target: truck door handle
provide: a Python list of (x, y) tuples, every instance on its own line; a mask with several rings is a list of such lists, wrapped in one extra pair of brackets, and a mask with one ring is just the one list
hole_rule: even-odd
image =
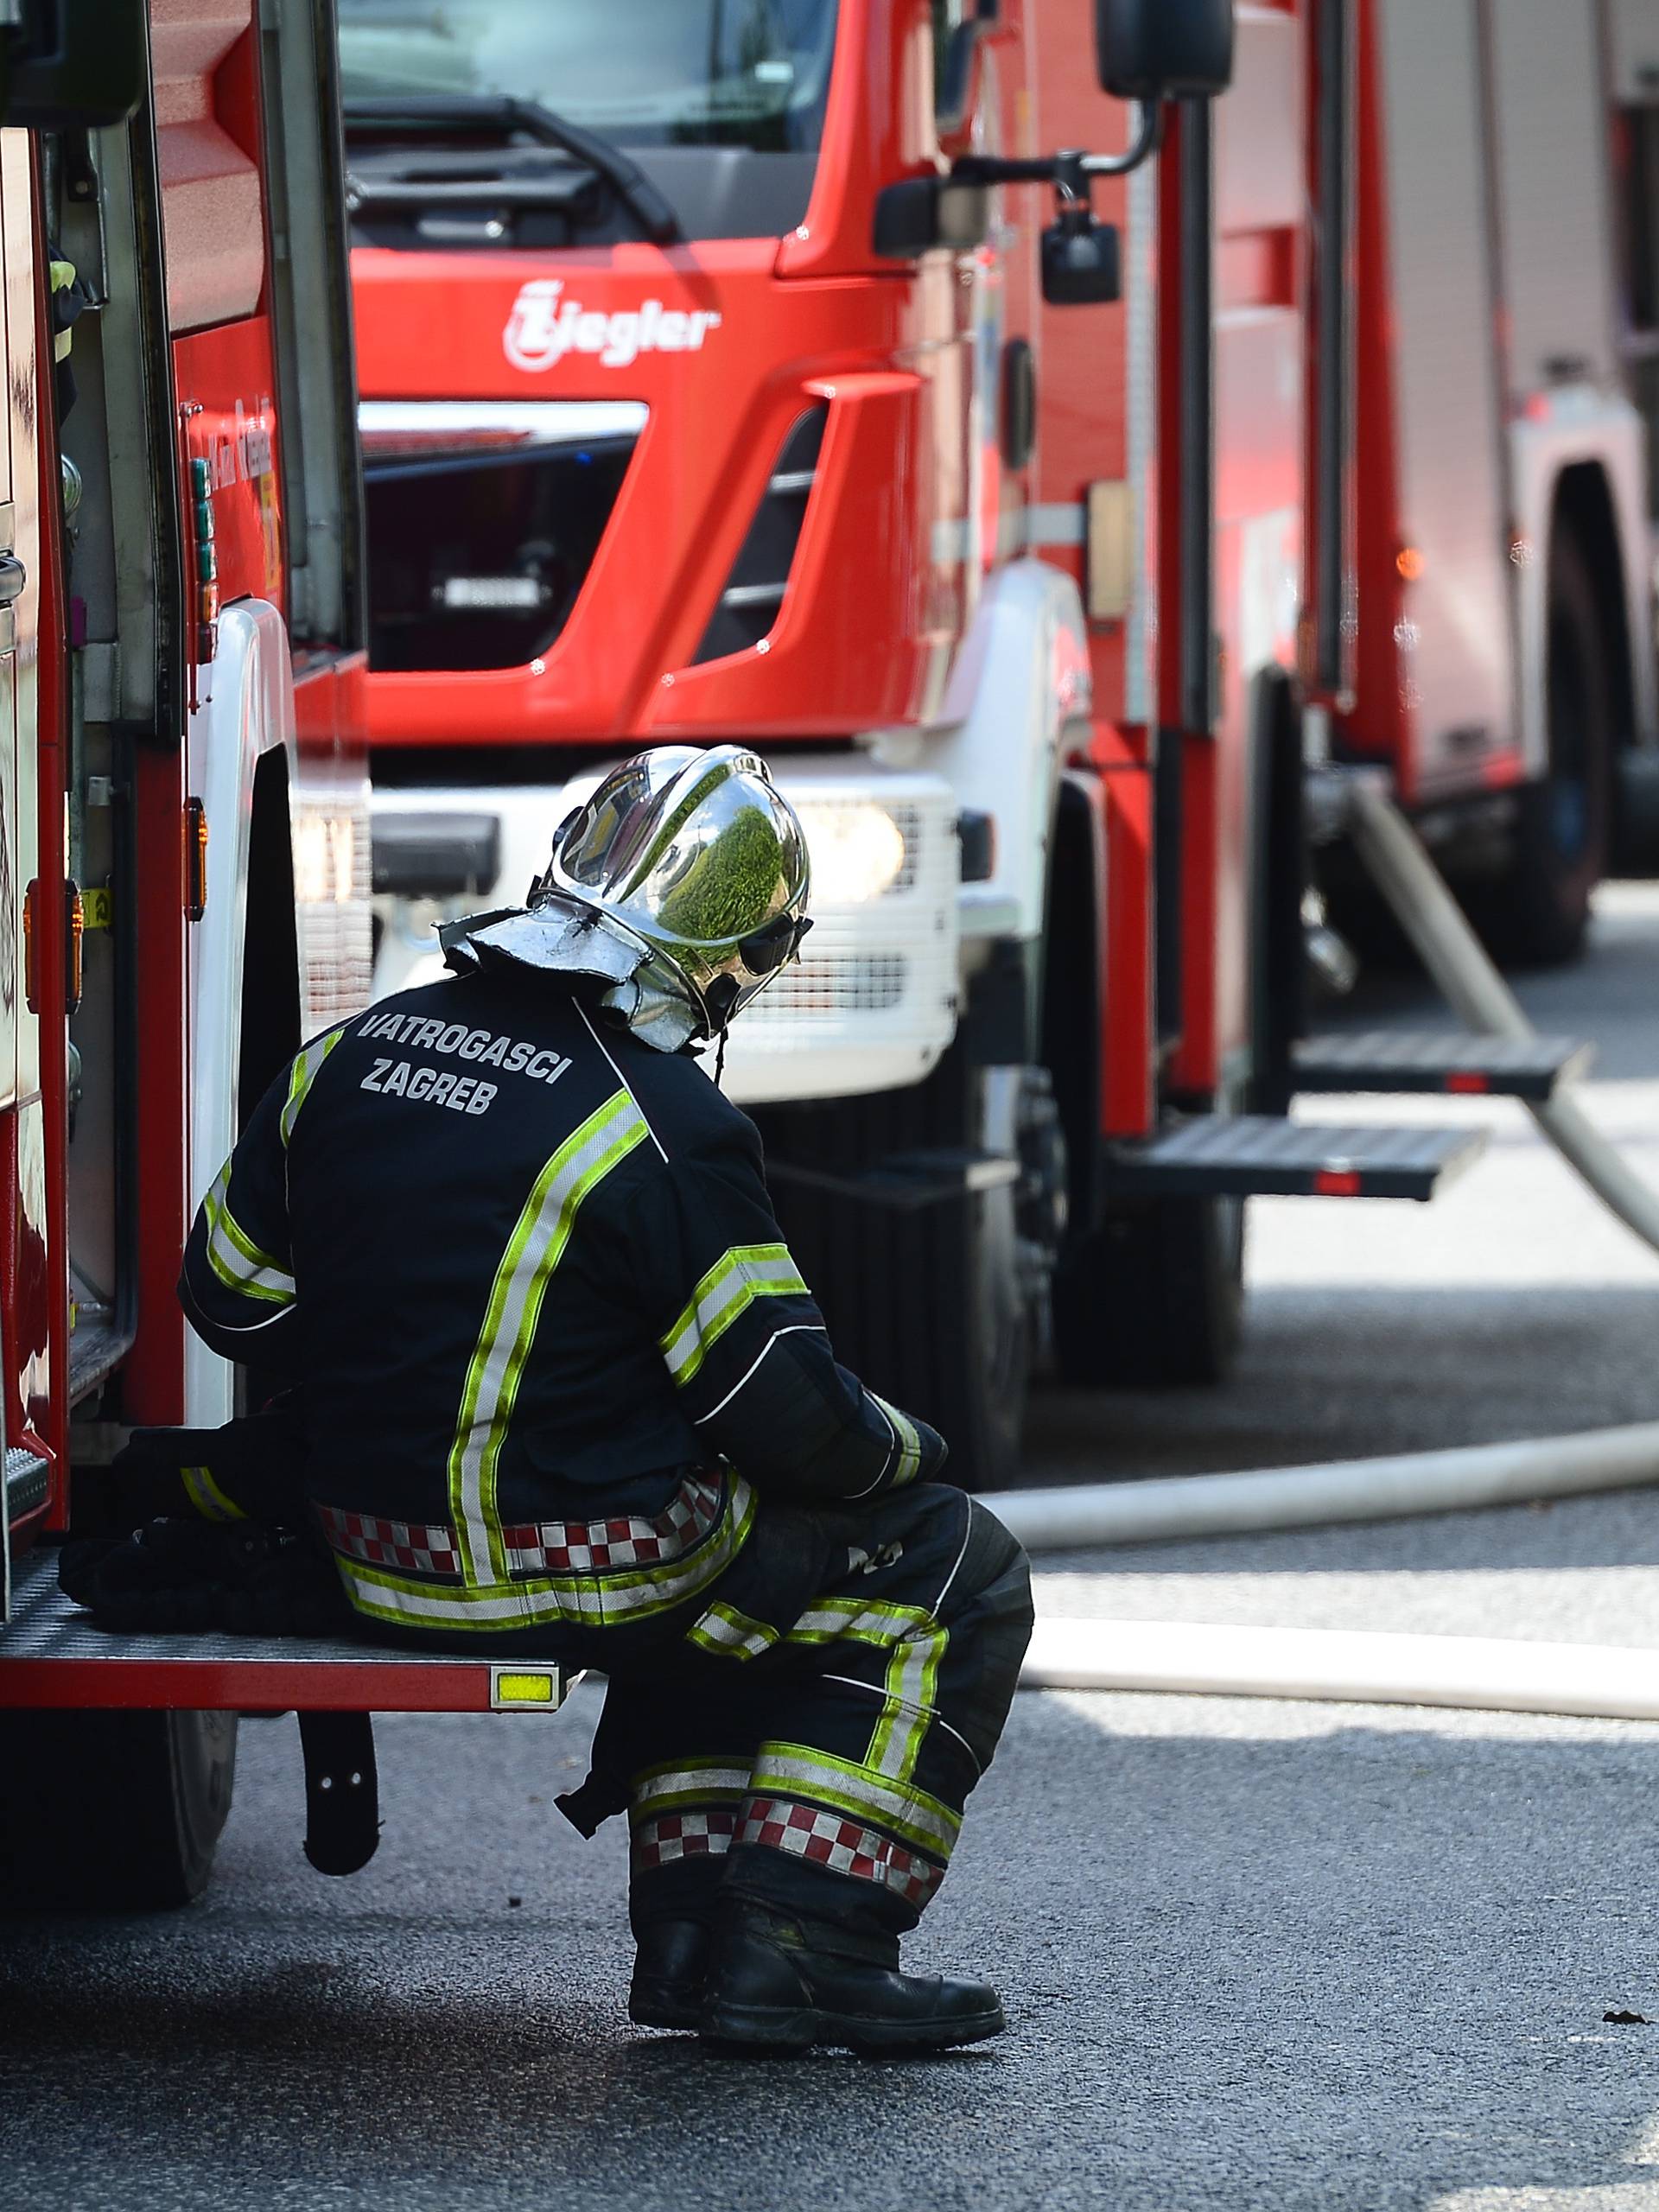
[(23, 563), (10, 552), (0, 553), (0, 607), (10, 607), (22, 595), (27, 582), (27, 575)]

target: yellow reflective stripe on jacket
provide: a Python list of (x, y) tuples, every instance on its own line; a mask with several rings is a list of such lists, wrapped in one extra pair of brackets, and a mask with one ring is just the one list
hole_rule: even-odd
[(295, 1278), (276, 1258), (263, 1250), (235, 1220), (226, 1202), (232, 1167), (227, 1161), (203, 1203), (208, 1231), (207, 1249), (209, 1263), (217, 1280), (233, 1293), (277, 1306), (292, 1306), (297, 1294)]
[(696, 1648), (714, 1655), (730, 1656), (740, 1661), (760, 1656), (779, 1640), (779, 1631), (770, 1624), (758, 1621), (722, 1600), (715, 1600), (687, 1632), (686, 1640)]
[[(73, 287), (76, 281), (77, 270), (74, 264), (62, 258), (54, 258), (48, 264), (50, 289), (53, 295)], [(52, 345), (53, 359), (55, 365), (67, 359), (72, 351), (73, 330), (66, 328), (54, 333)]]
[(467, 1583), (476, 1586), (505, 1582), (508, 1567), (496, 1501), (496, 1470), (549, 1282), (566, 1249), (577, 1211), (590, 1191), (649, 1135), (648, 1126), (625, 1088), (596, 1110), (550, 1159), (537, 1179), (498, 1268), (467, 1378), (448, 1465), (449, 1497)]
[(919, 1435), (914, 1425), (904, 1413), (872, 1390), (867, 1393), (880, 1408), (891, 1425), (894, 1435), (895, 1465), (888, 1486), (895, 1489), (912, 1481), (919, 1472), (922, 1462), (922, 1449)]
[(465, 1631), (509, 1631), (530, 1625), (555, 1624), (593, 1627), (647, 1619), (692, 1599), (725, 1572), (739, 1554), (752, 1532), (755, 1509), (753, 1490), (734, 1476), (721, 1521), (711, 1535), (682, 1558), (626, 1574), (588, 1574), (506, 1580), (487, 1585), (442, 1585), (416, 1580), (336, 1554), (334, 1565), (355, 1607), (371, 1618), (410, 1626)]
[(185, 1467), (180, 1471), (186, 1496), (197, 1513), (210, 1522), (223, 1522), (247, 1518), (244, 1510), (218, 1485), (208, 1467)]
[(344, 1027), (334, 1029), (302, 1050), (291, 1064), (288, 1092), (280, 1118), (280, 1135), (284, 1147), (289, 1142), (297, 1116), (325, 1061), (344, 1035)]
[(674, 1382), (682, 1389), (692, 1380), (715, 1344), (758, 1297), (809, 1294), (785, 1244), (773, 1243), (729, 1249), (701, 1279), (688, 1306), (659, 1342)]

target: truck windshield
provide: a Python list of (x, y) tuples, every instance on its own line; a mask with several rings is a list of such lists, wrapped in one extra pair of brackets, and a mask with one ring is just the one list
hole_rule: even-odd
[(515, 95), (540, 101), (569, 120), (631, 149), (722, 147), (781, 154), (815, 154), (820, 139), (835, 36), (836, 0), (339, 0), (342, 92), (351, 99), (454, 92)]

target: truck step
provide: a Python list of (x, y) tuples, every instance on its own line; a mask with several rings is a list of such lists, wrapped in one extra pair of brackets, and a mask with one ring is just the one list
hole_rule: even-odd
[(99, 1628), (58, 1590), (56, 1552), (36, 1551), (14, 1568), (11, 1616), (0, 1628), (0, 1707), (171, 1707), (256, 1713), (306, 1710), (392, 1712), (550, 1712), (557, 1709), (579, 1676), (543, 1660), (496, 1662), (472, 1649), (454, 1652), (393, 1649), (347, 1639), (116, 1633)]
[(1379, 1033), (1314, 1036), (1295, 1047), (1294, 1065), (1297, 1090), (1308, 1093), (1395, 1093), (1509, 1096), (1535, 1103), (1548, 1103), (1560, 1085), (1581, 1077), (1594, 1057), (1592, 1046), (1560, 1038), (1506, 1039), (1487, 1035)]
[(1199, 1116), (1144, 1141), (1118, 1144), (1109, 1152), (1108, 1186), (1115, 1196), (1245, 1197), (1257, 1195), (1408, 1198), (1426, 1202), (1473, 1162), (1487, 1141), (1483, 1130), (1305, 1123), (1269, 1116)]

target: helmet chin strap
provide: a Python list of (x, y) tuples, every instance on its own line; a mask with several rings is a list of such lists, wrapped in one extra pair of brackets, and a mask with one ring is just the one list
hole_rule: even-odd
[(715, 1078), (717, 1090), (721, 1087), (726, 1052), (733, 1007), (739, 995), (738, 987), (728, 976), (715, 977), (704, 995), (706, 1009), (719, 1021), (717, 1052)]

